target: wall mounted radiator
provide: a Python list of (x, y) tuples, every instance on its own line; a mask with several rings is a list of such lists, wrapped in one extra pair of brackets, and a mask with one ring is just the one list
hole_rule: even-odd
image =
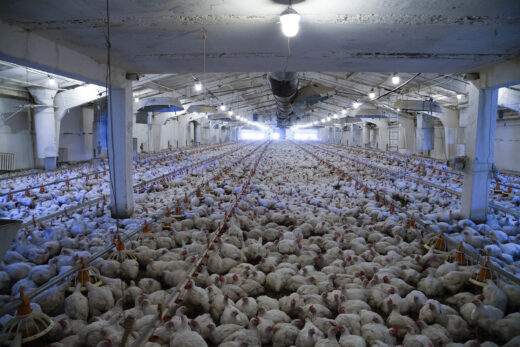
[(11, 171), (15, 169), (15, 154), (13, 153), (4, 153), (0, 152), (0, 171)]

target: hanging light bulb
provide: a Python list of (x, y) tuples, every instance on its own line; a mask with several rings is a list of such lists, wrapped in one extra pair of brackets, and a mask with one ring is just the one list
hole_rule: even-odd
[(202, 83), (199, 81), (197, 81), (194, 86), (195, 91), (200, 92), (202, 89)]
[(136, 103), (139, 102), (139, 98), (137, 97), (135, 97), (134, 100)]
[(55, 86), (56, 84), (56, 79), (52, 76), (48, 75), (48, 82), (50, 86)]
[(282, 12), (280, 16), (281, 28), (283, 34), (287, 37), (293, 37), (297, 35), (299, 31), (299, 22), (301, 18), (299, 14), (291, 7), (289, 6), (286, 10)]
[(334, 114), (333, 117), (334, 119), (338, 119), (338, 115), (336, 114)]
[(220, 110), (223, 111), (227, 110), (226, 109), (226, 106), (222, 103), (220, 106)]
[(233, 115), (233, 111), (231, 109), (228, 113), (229, 116), (232, 116)]
[(399, 108), (398, 107), (396, 111), (399, 112), (402, 110)]
[(463, 95), (458, 93), (456, 96), (458, 100), (461, 100), (463, 96)]
[(344, 109), (340, 112), (344, 115), (348, 114), (346, 113), (348, 112)]
[(353, 108), (355, 109), (359, 108), (362, 104), (361, 103), (356, 101), (356, 102), (353, 103)]
[(374, 99), (376, 95), (373, 87), (368, 94), (368, 96), (370, 99)]
[(397, 74), (396, 72), (392, 77), (392, 84), (396, 85), (400, 83), (400, 78)]
[(320, 120), (322, 121), (320, 122), (325, 123), (326, 120), (324, 118)]
[(313, 124), (313, 125), (317, 125), (318, 123), (316, 120)]

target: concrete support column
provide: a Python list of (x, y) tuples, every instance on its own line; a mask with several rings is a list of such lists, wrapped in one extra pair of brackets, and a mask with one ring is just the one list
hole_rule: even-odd
[(368, 124), (369, 123), (363, 123), (362, 136), (362, 147), (364, 147), (365, 148), (370, 146), (370, 128)]
[(37, 157), (44, 160), (45, 170), (54, 170), (56, 167), (56, 159), (58, 155), (56, 124), (56, 119), (54, 109), (54, 98), (58, 90), (38, 87), (33, 87), (28, 89), (36, 104), (41, 105), (41, 107), (36, 107), (34, 110), (34, 120), (36, 136)]
[(440, 119), (444, 127), (445, 148), (446, 158), (449, 160), (453, 159), (456, 155), (457, 136), (459, 129), (459, 111), (445, 108), (442, 108), (442, 113)]
[(94, 157), (98, 158), (106, 156), (107, 146), (107, 142), (108, 134), (107, 136), (108, 124), (108, 114), (107, 110), (106, 99), (104, 99), (95, 104), (94, 109), (93, 134), (93, 139)]
[(377, 123), (378, 127), (377, 137), (378, 147), (381, 150), (387, 150), (388, 145), (389, 141), (388, 124), (386, 120)]
[(111, 186), (111, 207), (112, 217), (117, 218), (129, 218), (133, 213), (133, 209), (132, 166), (133, 162), (132, 151), (132, 105), (133, 101), (131, 83), (126, 83), (125, 88), (112, 87), (111, 98), (109, 94), (108, 116), (109, 114), (108, 127), (109, 138), (108, 145)]
[(434, 121), (433, 117), (423, 114), (417, 114), (416, 140), (417, 141), (416, 146), (417, 150), (422, 151), (428, 151), (433, 150), (434, 146)]
[(154, 151), (154, 145), (153, 126), (153, 114), (152, 112), (148, 112), (147, 119), (147, 129), (148, 149), (147, 149), (149, 153), (155, 152)]
[(487, 218), (487, 213), (489, 198), (490, 170), (493, 162), (494, 152), (494, 144), (496, 125), (498, 91), (496, 88), (484, 89), (479, 89), (473, 85), (469, 85), (469, 104), (468, 111), (472, 121), (470, 121), (465, 130), (466, 155), (468, 159), (466, 165), (464, 172), (464, 179), (462, 197), (462, 215), (477, 222), (484, 222)]

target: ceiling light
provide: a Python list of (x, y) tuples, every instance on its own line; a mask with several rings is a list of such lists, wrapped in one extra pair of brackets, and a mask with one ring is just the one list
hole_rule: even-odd
[(368, 95), (370, 99), (374, 99), (376, 95), (373, 87), (368, 94)]
[(220, 110), (223, 111), (227, 110), (226, 109), (226, 106), (223, 104), (220, 105)]
[(392, 84), (396, 85), (400, 83), (400, 77), (396, 74), (395, 73), (392, 77)]
[(463, 96), (462, 94), (457, 94), (456, 96), (458, 100), (461, 100)]
[(399, 112), (402, 110), (399, 108), (398, 107), (396, 111)]
[(49, 77), (48, 82), (50, 86), (55, 86), (56, 84), (56, 79), (54, 77), (49, 75), (48, 77), (48, 79)]
[(289, 6), (286, 10), (282, 12), (280, 16), (281, 28), (283, 34), (287, 37), (293, 37), (297, 35), (299, 30), (299, 26), (300, 16), (293, 8)]
[(359, 108), (362, 104), (361, 103), (356, 101), (356, 102), (353, 103), (353, 108), (355, 109)]
[(333, 117), (334, 119), (338, 119), (338, 115), (336, 114), (334, 114)]
[(346, 113), (348, 112), (344, 109), (340, 112), (344, 115), (348, 114)]
[(134, 100), (135, 102), (139, 102), (139, 98), (137, 97), (135, 97)]
[(321, 119), (321, 121), (323, 124), (326, 120), (325, 119)]
[(331, 119), (330, 115), (329, 118), (328, 116), (326, 120), (328, 121), (332, 120)]
[(231, 109), (228, 113), (229, 116), (232, 116), (233, 115), (233, 111)]
[(202, 89), (202, 83), (199, 81), (197, 81), (194, 86), (195, 91), (200, 92)]
[(313, 125), (317, 125), (318, 123), (316, 120), (313, 124)]

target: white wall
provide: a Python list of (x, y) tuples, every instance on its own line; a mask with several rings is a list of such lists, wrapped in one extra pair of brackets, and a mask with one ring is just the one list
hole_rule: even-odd
[(89, 107), (77, 107), (69, 109), (62, 120), (60, 128), (60, 134), (59, 149), (67, 148), (67, 158), (59, 158), (60, 160), (71, 161), (83, 161), (92, 159), (93, 155), (92, 139), (93, 135), (93, 108)]
[(8, 120), (3, 122), (3, 116), (8, 117), (16, 108), (19, 105), (29, 104), (29, 100), (10, 98), (0, 96), (0, 152), (11, 153), (15, 153), (15, 169), (34, 168), (33, 149), (33, 136), (30, 111), (28, 108), (18, 113)]
[(520, 120), (503, 121), (499, 120), (496, 125), (495, 148), (494, 147), (495, 164), (499, 170), (502, 169), (519, 172), (520, 174), (520, 162), (519, 158), (520, 148)]

